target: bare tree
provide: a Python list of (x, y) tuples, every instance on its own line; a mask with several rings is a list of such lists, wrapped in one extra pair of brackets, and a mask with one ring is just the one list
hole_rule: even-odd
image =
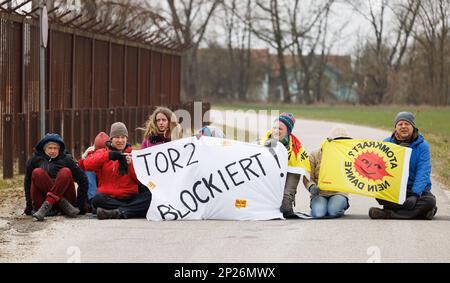
[(175, 27), (179, 27), (176, 34), (178, 40), (183, 42), (192, 48), (184, 55), (183, 70), (183, 84), (187, 97), (197, 100), (202, 100), (198, 92), (198, 83), (199, 79), (198, 74), (198, 51), (200, 44), (203, 40), (208, 26), (213, 15), (221, 1), (222, 0), (167, 0), (168, 10), (172, 22)]
[[(295, 0), (293, 8), (289, 10), (289, 14), (291, 33), (293, 44), (292, 52), (293, 56), (297, 58), (295, 61), (297, 72), (296, 80), (298, 89), (302, 95), (302, 100), (308, 104), (321, 100), (321, 89), (325, 59), (326, 42), (328, 23), (328, 18), (331, 7), (335, 1), (334, 0), (322, 1), (317, 1), (311, 12), (306, 13), (308, 16), (301, 18), (303, 8), (302, 1)], [(315, 84), (316, 93), (315, 97), (311, 96), (313, 85), (313, 77), (316, 76)], [(319, 45), (321, 45), (320, 57), (319, 61), (316, 55)]]
[[(396, 1), (380, 0), (369, 0), (366, 2), (362, 2), (354, 0), (348, 0), (349, 4), (369, 22), (373, 34), (374, 42), (368, 41), (365, 45), (364, 57), (358, 59), (365, 62), (359, 65), (364, 68), (358, 71), (363, 72), (364, 82), (359, 82), (364, 85), (363, 103), (376, 104), (382, 103), (389, 88), (389, 76), (391, 72), (398, 71), (401, 65), (415, 26), (420, 5), (420, 1), (412, 0), (400, 0)], [(387, 14), (388, 10), (392, 12), (394, 16), (394, 27), (392, 30), (387, 27)]]
[(438, 105), (450, 104), (450, 72), (450, 47), (449, 32), (450, 0), (434, 0), (432, 1), (420, 1), (420, 8), (419, 19), (420, 25), (415, 32), (415, 38), (419, 44), (423, 49), (423, 53), (426, 63), (426, 85), (431, 86), (427, 96), (423, 98), (426, 102)]
[(252, 61), (251, 55), (252, 43), (252, 33), (251, 29), (252, 23), (252, 8), (253, 0), (242, 1), (234, 0), (229, 0), (222, 3), (224, 15), (223, 24), (226, 31), (226, 43), (228, 50), (228, 56), (230, 60), (233, 71), (230, 75), (229, 82), (232, 94), (237, 94), (237, 98), (242, 101), (246, 101), (251, 78), (250, 77)]
[[(281, 6), (279, 0), (272, 0), (266, 1), (260, 0), (256, 0), (255, 4), (258, 9), (256, 14), (252, 28), (253, 33), (260, 39), (267, 43), (272, 48), (276, 51), (277, 60), (279, 67), (279, 77), (283, 90), (284, 102), (290, 103), (291, 99), (291, 95), (289, 86), (287, 66), (285, 60), (285, 54), (286, 52), (292, 44), (289, 31), (288, 21), (286, 21), (286, 15), (282, 8), (289, 4), (284, 2)], [(275, 98), (272, 92), (269, 98), (271, 101), (275, 101)]]

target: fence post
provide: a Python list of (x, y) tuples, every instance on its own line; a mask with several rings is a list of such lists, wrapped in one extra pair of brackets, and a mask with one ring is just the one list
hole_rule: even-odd
[(34, 151), (34, 147), (38, 142), (41, 139), (40, 134), (40, 130), (39, 126), (40, 124), (39, 117), (39, 113), (37, 112), (32, 112), (31, 114), (30, 112), (29, 123), (29, 131), (30, 135), (29, 137), (28, 152), (31, 153)]
[(91, 114), (92, 110), (90, 109), (83, 109), (82, 112), (82, 123), (81, 121), (82, 129), (82, 138), (81, 147), (82, 147), (81, 151), (83, 152), (91, 145), (91, 141), (93, 143), (94, 139), (91, 137), (91, 133), (93, 133), (92, 126)]
[(8, 179), (13, 177), (13, 162), (14, 164), (13, 155), (14, 151), (13, 150), (14, 145), (13, 126), (14, 121), (13, 120), (13, 115), (7, 114), (3, 114), (3, 144), (4, 148), (3, 155), (3, 178)]
[(55, 133), (61, 134), (62, 132), (62, 128), (63, 114), (61, 110), (55, 110), (57, 111), (52, 111), (53, 115), (52, 120), (53, 120), (52, 125), (52, 131)]
[(81, 156), (81, 144), (82, 140), (81, 138), (82, 128), (85, 126), (80, 122), (82, 122), (81, 117), (81, 111), (76, 109), (73, 113), (73, 134), (72, 138), (73, 142), (73, 155), (75, 159), (79, 159)]
[(18, 114), (17, 115), (17, 130), (20, 135), (21, 135), (18, 140), (18, 144), (19, 154), (18, 159), (19, 165), (18, 163), (19, 174), (25, 174), (26, 169), (25, 166), (28, 156), (26, 135), (23, 134), (27, 132), (26, 129), (26, 114), (22, 113)]
[(64, 110), (64, 114), (63, 131), (64, 134), (63, 139), (65, 143), (66, 147), (66, 150), (71, 154), (73, 154), (73, 135), (72, 131), (73, 127), (72, 128), (73, 122), (73, 110)]

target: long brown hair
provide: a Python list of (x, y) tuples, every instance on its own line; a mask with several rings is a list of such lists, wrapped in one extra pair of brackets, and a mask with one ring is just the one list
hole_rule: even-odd
[(179, 125), (177, 119), (176, 115), (169, 109), (165, 107), (158, 107), (150, 116), (146, 123), (145, 124), (145, 128), (141, 128), (144, 132), (144, 138), (147, 139), (151, 137), (151, 136), (158, 135), (159, 133), (158, 128), (156, 124), (156, 119), (157, 115), (161, 113), (165, 115), (169, 122), (169, 127), (164, 134), (165, 137), (170, 137), (173, 130), (173, 129)]

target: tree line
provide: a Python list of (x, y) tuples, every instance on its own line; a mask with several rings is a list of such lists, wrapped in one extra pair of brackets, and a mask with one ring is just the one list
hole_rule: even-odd
[[(155, 25), (170, 24), (171, 28), (155, 26), (163, 33), (170, 33), (170, 37), (189, 47), (183, 57), (183, 90), (186, 99), (205, 100), (233, 100), (246, 101), (255, 99), (263, 81), (269, 82), (267, 100), (274, 102), (312, 104), (326, 102), (330, 96), (329, 59), (338, 44), (345, 38), (356, 44), (350, 52), (351, 68), (339, 72), (340, 82), (355, 92), (360, 103), (372, 105), (379, 104), (415, 104), (450, 105), (450, 43), (449, 30), (450, 0), (239, 0), (126, 0), (122, 1), (104, 0), (79, 1), (75, 0), (46, 1), (51, 5), (63, 3), (76, 3), (91, 14), (124, 25), (142, 25), (143, 30), (154, 29)], [(332, 20), (339, 16), (342, 9), (349, 10), (362, 19), (367, 31), (362, 35), (354, 34), (346, 35), (337, 31), (358, 23), (351, 17), (340, 22), (338, 27)], [(282, 96), (278, 95), (275, 89), (271, 88), (272, 82), (276, 82)], [(153, 12), (161, 16), (166, 21), (156, 20)], [(261, 50), (269, 50), (270, 54), (266, 54)]]

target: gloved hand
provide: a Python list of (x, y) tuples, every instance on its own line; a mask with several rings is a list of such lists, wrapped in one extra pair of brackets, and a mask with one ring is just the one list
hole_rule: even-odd
[(271, 147), (273, 148), (277, 146), (277, 142), (278, 142), (276, 139), (270, 138), (264, 143), (265, 148), (266, 147)]
[(403, 205), (407, 210), (411, 210), (415, 208), (418, 198), (418, 196), (414, 194), (414, 195), (408, 197), (404, 203)]
[(308, 189), (308, 190), (311, 194), (313, 196), (318, 196), (320, 192), (320, 188), (315, 184), (312, 184)]

